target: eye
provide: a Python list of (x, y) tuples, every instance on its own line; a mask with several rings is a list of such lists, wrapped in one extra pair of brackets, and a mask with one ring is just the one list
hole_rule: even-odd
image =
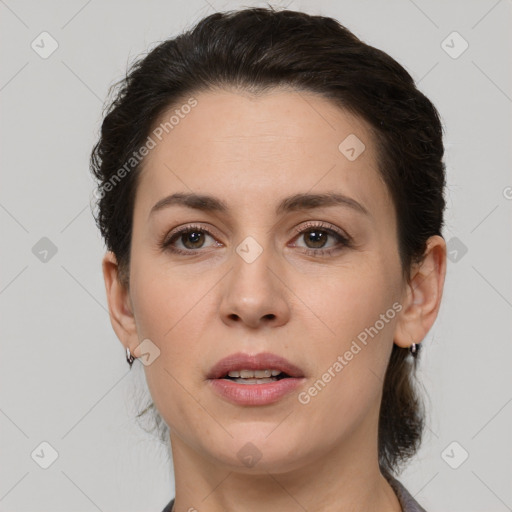
[[(305, 226), (303, 226), (296, 230), (299, 235), (296, 240), (304, 239), (305, 245), (304, 253), (312, 256), (325, 255), (330, 255), (350, 245), (350, 239), (336, 229), (324, 223), (309, 223)], [(326, 246), (330, 238), (332, 242), (330, 246)]]
[[(205, 247), (205, 242), (206, 238), (210, 238), (214, 240), (213, 236), (205, 228), (198, 226), (190, 225), (179, 229), (173, 232), (159, 243), (161, 249), (169, 250), (172, 252), (180, 254), (190, 254), (194, 252), (198, 252), (197, 249), (201, 249)], [(216, 242), (215, 240), (215, 245), (223, 245)]]
[[(328, 224), (311, 222), (294, 230), (299, 236), (294, 238), (297, 240), (304, 239), (306, 246), (294, 245), (303, 248), (302, 252), (308, 255), (315, 256), (327, 256), (339, 251), (345, 247), (350, 247), (350, 238)], [(160, 248), (177, 254), (190, 255), (197, 253), (204, 252), (203, 249), (208, 247), (206, 243), (207, 238), (212, 239), (214, 243), (209, 246), (218, 247), (224, 245), (215, 240), (214, 236), (204, 227), (196, 225), (188, 225), (174, 231), (169, 235), (164, 237), (159, 243)], [(331, 241), (330, 246), (326, 244)]]

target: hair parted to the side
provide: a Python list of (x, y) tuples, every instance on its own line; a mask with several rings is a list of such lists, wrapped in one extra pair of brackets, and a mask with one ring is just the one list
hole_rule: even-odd
[[(410, 74), (387, 53), (366, 44), (332, 18), (269, 7), (245, 9), (212, 14), (184, 33), (161, 43), (134, 64), (117, 86), (115, 98), (107, 108), (99, 139), (91, 154), (91, 169), (102, 189), (144, 143), (160, 116), (185, 98), (201, 91), (223, 88), (261, 93), (280, 86), (316, 93), (332, 100), (335, 104), (365, 120), (371, 128), (377, 147), (378, 169), (392, 196), (397, 218), (399, 250), (404, 276), (408, 281), (412, 264), (421, 261), (429, 236), (442, 235), (444, 207), (445, 168), (443, 157), (442, 125), (436, 108), (416, 87)], [(411, 358), (408, 351), (394, 344), (384, 382), (379, 422), (378, 448), (381, 471), (385, 474), (398, 473), (402, 464), (415, 454), (420, 445), (424, 427), (424, 409), (415, 387), (416, 354)], [(109, 250), (116, 255), (123, 284), (129, 289), (129, 268), (133, 210), (140, 163), (124, 176), (111, 191), (100, 193), (95, 219)], [(151, 401), (145, 410), (154, 410), (155, 424), (162, 440), (167, 434), (167, 428)]]

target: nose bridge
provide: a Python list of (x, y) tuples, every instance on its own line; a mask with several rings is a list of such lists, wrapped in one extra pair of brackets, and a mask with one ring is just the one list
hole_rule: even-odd
[(260, 230), (244, 237), (235, 247), (233, 253), (233, 266), (224, 288), (221, 306), (221, 311), (224, 321), (236, 319), (254, 327), (265, 319), (271, 319), (274, 323), (279, 325), (288, 320), (289, 312), (285, 288), (278, 277), (279, 258), (274, 252), (274, 246), (271, 239), (264, 230)]
[(274, 284), (275, 277), (271, 269), (277, 264), (276, 258), (272, 256), (273, 250), (273, 244), (266, 234), (261, 231), (257, 234), (247, 235), (236, 245), (233, 256), (233, 271), (231, 287), (237, 286), (248, 296), (258, 297), (261, 301), (266, 293), (272, 295), (278, 290), (274, 290)]

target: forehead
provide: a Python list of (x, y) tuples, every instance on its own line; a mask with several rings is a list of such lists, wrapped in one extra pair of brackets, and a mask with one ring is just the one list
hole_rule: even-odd
[(203, 193), (226, 198), (227, 202), (243, 206), (250, 200), (265, 204), (294, 193), (339, 191), (368, 206), (368, 210), (389, 207), (389, 196), (377, 168), (377, 158), (371, 130), (364, 121), (338, 107), (331, 101), (315, 93), (282, 89), (278, 89), (262, 94), (225, 90), (205, 91), (192, 95), (193, 101), (186, 97), (163, 113), (149, 135), (156, 142), (145, 159), (139, 179), (136, 204), (147, 211), (163, 196), (177, 191)]

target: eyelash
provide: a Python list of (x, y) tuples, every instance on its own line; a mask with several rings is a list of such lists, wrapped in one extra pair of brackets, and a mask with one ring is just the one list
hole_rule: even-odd
[[(200, 251), (200, 249), (196, 250), (192, 249), (186, 251), (172, 246), (172, 243), (178, 239), (181, 235), (194, 232), (198, 232), (206, 234), (214, 238), (214, 236), (206, 229), (198, 225), (189, 225), (181, 228), (169, 235), (164, 237), (158, 244), (161, 250), (169, 251), (176, 254), (191, 255)], [(327, 224), (321, 222), (317, 223), (310, 222), (306, 225), (295, 229), (295, 234), (299, 236), (314, 230), (318, 230), (336, 238), (343, 247), (351, 247), (351, 238), (344, 235), (331, 227)], [(315, 249), (303, 248), (302, 252), (307, 255), (312, 256), (329, 256), (343, 248), (341, 247), (326, 249)]]

